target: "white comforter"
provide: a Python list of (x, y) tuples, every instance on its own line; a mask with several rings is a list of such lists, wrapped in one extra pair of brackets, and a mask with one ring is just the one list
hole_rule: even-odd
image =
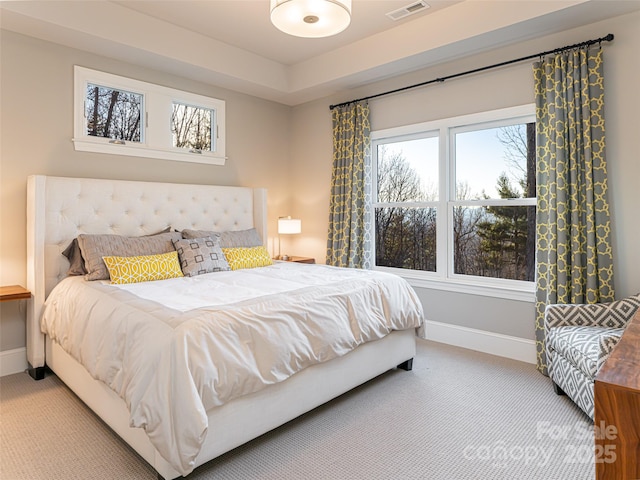
[(104, 382), (124, 399), (131, 413), (130, 426), (143, 428), (160, 454), (182, 475), (190, 473), (208, 430), (207, 411), (235, 398), (284, 380), (304, 368), (346, 354), (361, 344), (381, 338), (393, 330), (416, 328), (419, 335), (423, 336), (423, 314), (420, 302), (412, 288), (400, 277), (379, 272), (277, 262), (274, 266), (120, 286), (109, 285), (105, 282), (89, 282), (77, 277), (66, 278), (54, 289), (47, 300), (42, 319), (42, 330), (85, 367), (93, 377)]

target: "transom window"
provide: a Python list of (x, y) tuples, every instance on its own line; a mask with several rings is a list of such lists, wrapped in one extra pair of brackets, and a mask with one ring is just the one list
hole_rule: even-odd
[(76, 66), (75, 71), (75, 112), (74, 143), (76, 150), (223, 165), (225, 161), (225, 102), (220, 100)]
[(87, 88), (85, 105), (86, 135), (94, 137), (100, 137), (124, 141), (141, 142), (143, 102), (144, 95), (140, 93), (130, 92), (91, 83), (87, 83)]
[(463, 285), (494, 289), (491, 295), (502, 296), (495, 289), (532, 293), (535, 270), (535, 121), (533, 104), (507, 109), (380, 131), (372, 133), (372, 159), (374, 176), (372, 212), (375, 243), (374, 250), (376, 268), (390, 268), (408, 278), (440, 283), (440, 288), (466, 291)]
[(185, 148), (192, 152), (199, 153), (212, 150), (212, 127), (215, 123), (215, 110), (211, 109), (174, 102), (171, 120), (173, 140), (173, 146), (177, 148)]

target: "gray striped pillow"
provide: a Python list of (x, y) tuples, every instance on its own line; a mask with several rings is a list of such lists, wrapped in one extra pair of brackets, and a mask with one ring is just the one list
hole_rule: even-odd
[(167, 253), (175, 250), (172, 240), (178, 240), (182, 238), (180, 232), (171, 232), (145, 237), (129, 237), (112, 234), (104, 234), (98, 235), (82, 234), (78, 236), (78, 244), (85, 262), (87, 273), (84, 277), (88, 280), (106, 280), (110, 278), (109, 273), (102, 257), (107, 256), (117, 256), (124, 257)]
[(244, 230), (216, 232), (211, 231), (186, 229), (182, 231), (183, 238), (187, 239), (208, 237), (217, 238), (219, 245), (223, 248), (230, 248), (263, 246), (263, 243), (256, 229), (254, 228)]

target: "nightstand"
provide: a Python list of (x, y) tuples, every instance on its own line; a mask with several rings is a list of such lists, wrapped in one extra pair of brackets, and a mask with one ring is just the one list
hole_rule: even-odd
[(9, 286), (0, 286), (0, 302), (27, 299), (31, 298), (31, 292), (21, 286), (15, 285)]
[(284, 261), (299, 263), (315, 264), (315, 259), (311, 257), (295, 256), (288, 256), (288, 259)]
[[(32, 296), (31, 292), (23, 287), (18, 285), (12, 285), (8, 286), (0, 286), (0, 302), (3, 302), (19, 300), (29, 300)], [(45, 371), (45, 367), (32, 368), (29, 364), (28, 372), (30, 376), (36, 380), (40, 380), (44, 378)]]

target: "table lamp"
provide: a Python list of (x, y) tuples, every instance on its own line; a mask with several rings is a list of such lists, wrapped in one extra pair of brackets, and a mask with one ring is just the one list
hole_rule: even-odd
[(281, 235), (300, 234), (301, 232), (301, 219), (294, 219), (289, 216), (279, 217), (278, 222), (278, 238), (279, 242), (278, 249), (278, 259), (286, 261), (289, 260), (289, 254), (281, 255), (281, 242), (280, 244)]

